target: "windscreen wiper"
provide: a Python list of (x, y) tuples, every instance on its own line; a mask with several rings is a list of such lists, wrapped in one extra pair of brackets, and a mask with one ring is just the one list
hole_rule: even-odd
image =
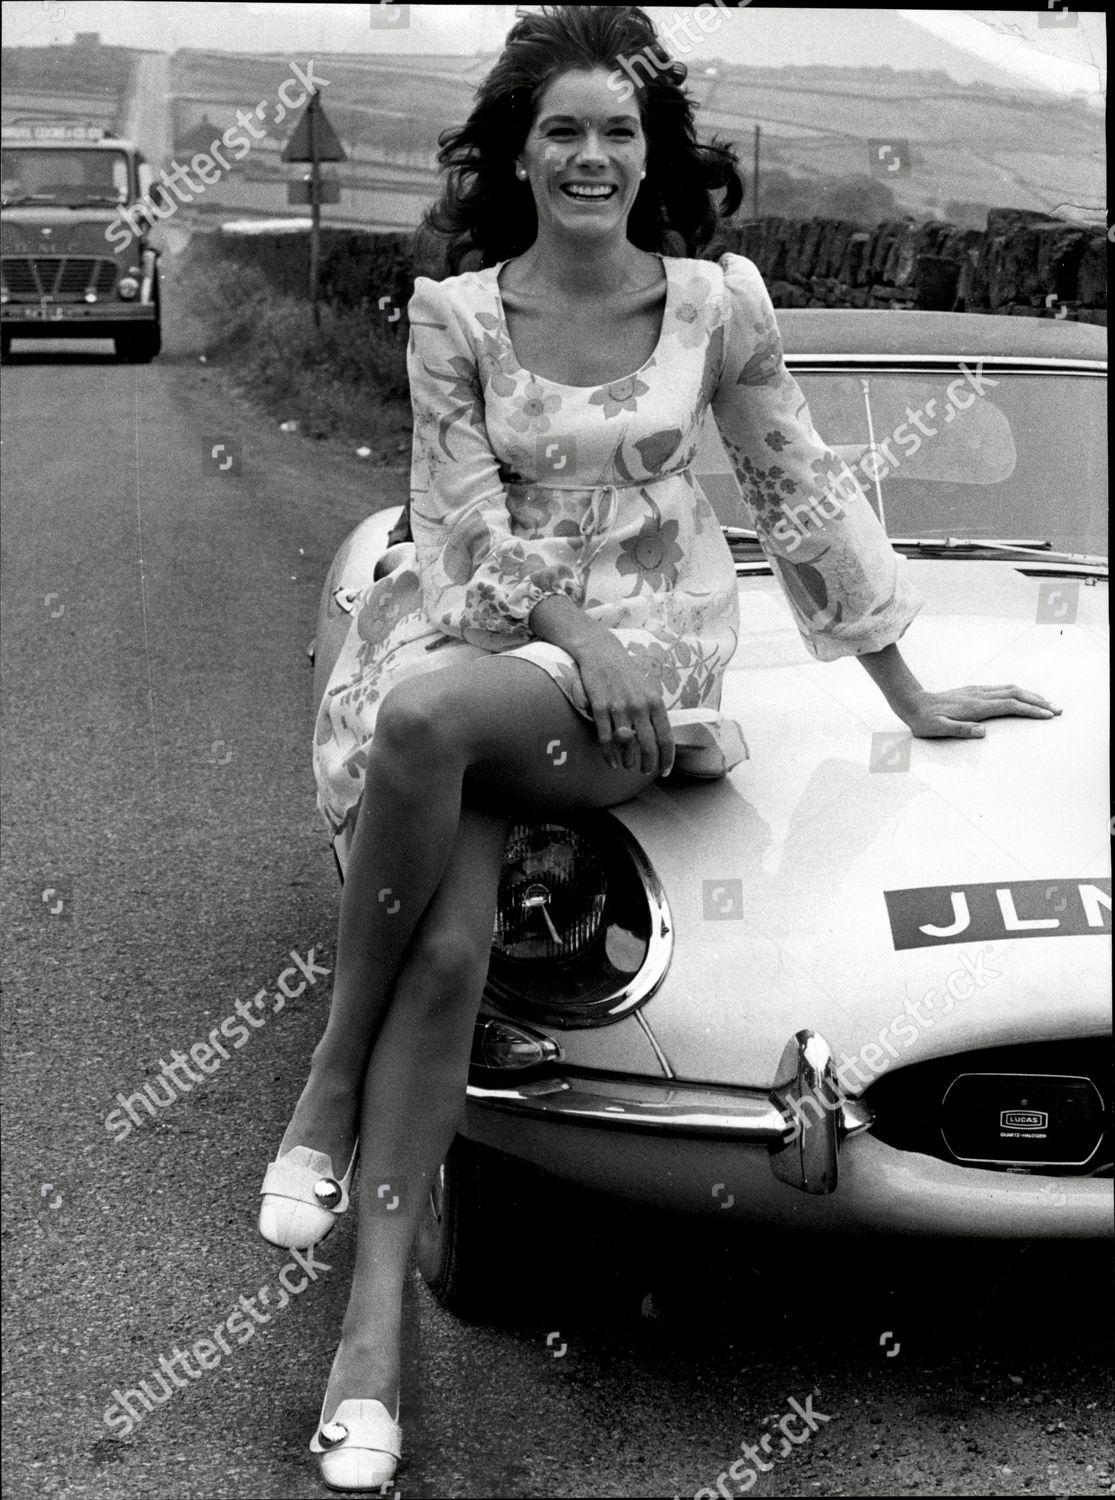
[[(1107, 568), (1108, 557), (1059, 551), (1052, 548), (1050, 542), (1038, 539), (1004, 540), (982, 540), (946, 537), (938, 539), (930, 538), (887, 538), (894, 548), (907, 548), (918, 553), (939, 554), (948, 552), (965, 553), (984, 551), (1013, 555), (1022, 554), (1053, 562), (1074, 563)], [(761, 543), (756, 530), (723, 525), (722, 530), (728, 545), (740, 543)]]
[(894, 548), (904, 547), (920, 553), (969, 552), (984, 551), (1007, 554), (1022, 554), (1049, 561), (1107, 567), (1108, 557), (1067, 552), (1053, 549), (1048, 541), (1030, 539), (1020, 540), (953, 538), (887, 538)]

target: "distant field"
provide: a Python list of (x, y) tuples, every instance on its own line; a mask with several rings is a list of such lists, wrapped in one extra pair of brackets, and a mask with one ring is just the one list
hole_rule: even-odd
[[(803, 176), (849, 177), (870, 174), (868, 141), (909, 142), (910, 171), (886, 180), (900, 210), (933, 212), (950, 199), (977, 200), (995, 206), (1052, 208), (1065, 200), (1100, 205), (1104, 191), (1104, 139), (1102, 114), (1078, 104), (981, 85), (961, 88), (943, 74), (868, 70), (727, 68), (720, 64), (714, 79), (695, 71), (689, 81), (705, 133), (720, 132), (737, 141), (749, 167), (754, 123), (763, 126), (764, 163)], [(476, 85), (493, 59), (405, 59), (405, 65), (321, 58), (316, 67), (330, 82), (322, 96), (344, 139), (357, 148), (434, 149), (438, 131), (468, 115)], [(285, 60), (182, 52), (176, 57), (175, 90), (243, 101), (268, 97), (285, 70)]]
[[(865, 69), (728, 67), (710, 60), (715, 76), (694, 69), (689, 81), (703, 135), (718, 133), (738, 144), (751, 204), (751, 155), (754, 125), (762, 125), (760, 212), (796, 217), (837, 212), (869, 224), (904, 214), (981, 224), (988, 206), (1053, 210), (1066, 203), (1100, 211), (1104, 198), (1103, 115), (1081, 104), (992, 86), (955, 84), (943, 73)], [(392, 61), (318, 55), (313, 70), (323, 80), (322, 101), (351, 158), (339, 173), (349, 190), (348, 214), (376, 213), (367, 194), (379, 186), (375, 162), (407, 163), (406, 182), (390, 179), (391, 192), (405, 194), (389, 212), (391, 226), (435, 187), (434, 159), (439, 131), (467, 117), (477, 85), (493, 58), (395, 57)], [(291, 65), (286, 55), (252, 56), (186, 50), (172, 57), (170, 101), (175, 150), (203, 124), (226, 127), (238, 109), (273, 100)], [(68, 47), (3, 51), (3, 86), (25, 100), (37, 90), (62, 107), (67, 93), (119, 97), (126, 86), (129, 55), (125, 49)], [(274, 136), (256, 146), (241, 175), (233, 171), (219, 196), (220, 206), (260, 211), (258, 183), (273, 177), (276, 195), (283, 193), (278, 155), (288, 127), (276, 126)], [(893, 143), (890, 173), (872, 160), (870, 143)], [(245, 186), (238, 202), (237, 177)]]
[[(720, 64), (715, 78), (695, 71), (688, 80), (705, 134), (720, 133), (737, 142), (749, 177), (754, 124), (763, 126), (762, 166), (803, 180), (871, 178), (869, 141), (907, 142), (910, 150), (902, 172), (873, 178), (886, 192), (864, 210), (876, 221), (894, 212), (943, 217), (950, 202), (1051, 209), (1065, 201), (1100, 206), (1104, 195), (1104, 140), (1102, 115), (1081, 105), (985, 86), (960, 87), (943, 74), (870, 70), (728, 68)], [(343, 139), (359, 155), (381, 151), (434, 152), (439, 131), (468, 116), (476, 85), (494, 59), (407, 58), (385, 63), (321, 57), (315, 67), (330, 83), (322, 98)], [(174, 74), (176, 92), (250, 102), (269, 97), (286, 68), (286, 59), (181, 52), (176, 56)], [(830, 206), (821, 192), (813, 211), (824, 212)], [(780, 211), (774, 200), (763, 212)]]

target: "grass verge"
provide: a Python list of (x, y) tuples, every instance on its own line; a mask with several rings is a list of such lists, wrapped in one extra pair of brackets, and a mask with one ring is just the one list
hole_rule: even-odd
[(405, 355), (405, 334), (372, 312), (340, 310), (321, 304), (321, 328), (314, 328), (308, 300), (277, 291), (260, 269), (223, 258), (207, 237), (196, 237), (188, 252), (169, 265), (163, 306), (166, 347), (172, 358), (203, 358), (207, 365), (224, 373), (234, 390), (268, 421), (297, 421), (299, 431), (310, 437), (370, 448), (370, 463), (395, 467), (405, 462), (411, 447), (411, 417)]

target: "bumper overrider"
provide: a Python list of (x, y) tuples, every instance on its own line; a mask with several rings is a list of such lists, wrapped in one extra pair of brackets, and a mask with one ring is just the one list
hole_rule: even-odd
[(515, 1082), (475, 1071), (469, 1083), (466, 1134), (473, 1141), (578, 1185), (652, 1206), (685, 1212), (729, 1211), (724, 1216), (786, 1229), (1004, 1238), (1110, 1238), (1114, 1232), (1111, 1178), (985, 1170), (894, 1147), (872, 1134), (873, 1113), (864, 1101), (847, 1097), (840, 1086), (831, 1049), (821, 1035), (804, 1029), (789, 1039), (770, 1090), (685, 1083), (670, 1079), (557, 1070)]

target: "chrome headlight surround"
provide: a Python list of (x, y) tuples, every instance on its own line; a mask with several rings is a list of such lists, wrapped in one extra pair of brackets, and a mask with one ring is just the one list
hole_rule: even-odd
[[(611, 1025), (646, 1004), (666, 977), (673, 951), (673, 922), (665, 891), (644, 850), (624, 826), (604, 812), (589, 815), (519, 824), (512, 828), (500, 884), (499, 906), (484, 999), (506, 1016), (562, 1029)], [(555, 932), (549, 916), (550, 892), (545, 869), (538, 870), (524, 889), (521, 878), (514, 898), (509, 888), (515, 872), (517, 841), (532, 836), (565, 845), (601, 876), (598, 888), (588, 892), (577, 940), (567, 953), (514, 957), (505, 940), (513, 919), (521, 925), (525, 908), (537, 913), (537, 922)], [(516, 910), (507, 911), (517, 898)]]

